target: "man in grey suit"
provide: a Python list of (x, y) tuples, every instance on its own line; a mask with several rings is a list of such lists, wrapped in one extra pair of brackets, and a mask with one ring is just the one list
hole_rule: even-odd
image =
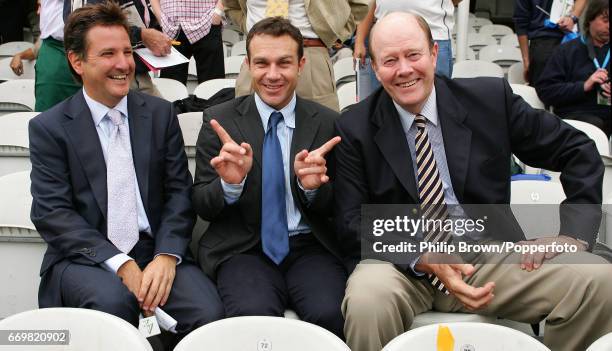
[(282, 316), (285, 309), (293, 308), (303, 320), (320, 325), (342, 336), (343, 320), (340, 309), (347, 274), (339, 258), (336, 238), (331, 226), (332, 185), (329, 181), (325, 156), (341, 139), (333, 137), (333, 125), (337, 113), (321, 105), (297, 97), (295, 93), (298, 77), (305, 63), (301, 33), (286, 20), (277, 17), (265, 19), (254, 25), (247, 37), (247, 57), (255, 93), (211, 108), (204, 113), (204, 124), (198, 139), (193, 200), (197, 213), (211, 224), (201, 240), (199, 252), (200, 263), (205, 272), (215, 277), (228, 316), (253, 315)]

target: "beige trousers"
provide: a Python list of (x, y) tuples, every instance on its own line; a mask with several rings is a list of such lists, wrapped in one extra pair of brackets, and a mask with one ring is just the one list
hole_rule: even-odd
[[(337, 95), (332, 64), (327, 49), (323, 47), (307, 47), (304, 51), (304, 55), (306, 59), (305, 66), (299, 77), (296, 90), (296, 94), (302, 98), (313, 101), (339, 112), (339, 103)], [(235, 93), (236, 97), (251, 94), (253, 91), (251, 85), (251, 78), (247, 65), (243, 63), (241, 67), (240, 73), (236, 81), (236, 88)]]
[(140, 74), (135, 74), (134, 78), (131, 82), (130, 87), (131, 90), (137, 90), (143, 93), (162, 98), (161, 97), (161, 94), (153, 83), (151, 78), (148, 73), (144, 73)]
[[(590, 253), (583, 252), (576, 254), (559, 255), (536, 270), (529, 272), (519, 269), (519, 254), (509, 254), (501, 256), (481, 255), (473, 259), (476, 271), (473, 275), (464, 279), (471, 286), (481, 286), (490, 281), (495, 282), (494, 298), (490, 305), (476, 313), (504, 318), (527, 323), (536, 323), (545, 318), (544, 343), (553, 351), (573, 351), (584, 350), (598, 338), (612, 331), (612, 265), (603, 259)], [(444, 312), (468, 312), (457, 299), (434, 290), (426, 280), (415, 278), (399, 271), (390, 263), (372, 260), (360, 262), (348, 280), (342, 311), (345, 318), (345, 333), (349, 347), (354, 351), (379, 351), (386, 343), (410, 328), (415, 316), (432, 309)]]

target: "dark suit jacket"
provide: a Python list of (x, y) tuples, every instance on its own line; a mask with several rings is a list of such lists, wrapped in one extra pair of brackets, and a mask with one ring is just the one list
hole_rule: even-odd
[[(41, 272), (42, 280), (39, 295), (40, 306), (48, 304), (58, 306), (59, 281), (46, 275), (55, 264), (66, 266), (71, 262), (87, 265), (97, 265), (121, 252), (106, 237), (107, 192), (106, 166), (99, 138), (89, 109), (84, 99), (83, 92), (79, 91), (75, 95), (31, 120), (29, 126), (32, 192), (33, 197), (31, 219), (41, 236), (49, 245), (42, 263)], [(135, 170), (142, 199), (155, 241), (155, 254), (167, 253), (185, 257), (195, 218), (190, 199), (192, 181), (189, 173), (182, 135), (172, 105), (163, 100), (136, 92), (129, 92), (128, 97), (129, 129)]]
[[(517, 95), (513, 95), (511, 89), (505, 80), (493, 78), (459, 79), (451, 80), (436, 76), (435, 82), (439, 120), (441, 125), (448, 167), (454, 191), (460, 204), (508, 204), (510, 200), (510, 158), (512, 154), (532, 166), (562, 172), (561, 180), (567, 197), (564, 203), (579, 204), (601, 204), (601, 189), (604, 168), (593, 142), (585, 135), (546, 111), (533, 109)], [(398, 113), (386, 91), (380, 89), (368, 98), (345, 112), (337, 122), (336, 128), (343, 141), (336, 147), (335, 209), (337, 230), (346, 254), (355, 258), (359, 257), (361, 210), (361, 204), (418, 204), (419, 200), (410, 152)], [(562, 216), (561, 233), (579, 238), (593, 245), (601, 214), (599, 206), (585, 206), (593, 211), (587, 211), (579, 216)], [(494, 239), (505, 241), (524, 241), (524, 235), (513, 216), (507, 216), (508, 210), (502, 210), (488, 226)], [(579, 211), (586, 208), (580, 205)], [(577, 209), (567, 208), (569, 212)]]
[[(194, 208), (200, 217), (212, 223), (200, 241), (199, 256), (200, 265), (205, 272), (213, 277), (219, 264), (236, 254), (247, 251), (260, 243), (261, 209), (261, 172), (264, 129), (252, 94), (212, 107), (204, 112), (204, 123), (198, 138), (196, 158), (196, 169), (193, 193)], [(210, 163), (211, 159), (219, 154), (222, 144), (208, 122), (213, 118), (216, 119), (237, 143), (245, 142), (251, 145), (254, 155), (253, 166), (247, 177), (242, 194), (238, 201), (230, 206), (225, 203), (220, 178)], [(296, 123), (290, 151), (291, 169), (290, 174), (294, 174), (293, 163), (296, 153), (304, 149), (314, 150), (333, 137), (334, 130), (333, 123), (339, 114), (316, 103), (298, 98), (296, 105)], [(315, 237), (331, 252), (339, 257), (338, 245), (332, 230), (331, 214), (333, 197), (332, 183), (328, 183), (319, 188), (316, 197), (308, 207), (303, 193), (297, 185), (297, 180), (295, 176), (291, 180), (291, 192), (303, 217), (310, 227)]]

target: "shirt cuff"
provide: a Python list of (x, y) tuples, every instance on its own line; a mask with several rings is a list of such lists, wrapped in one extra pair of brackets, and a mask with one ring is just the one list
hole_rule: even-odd
[(412, 272), (413, 272), (415, 276), (420, 277), (425, 275), (425, 273), (416, 271), (415, 268), (415, 267), (419, 260), (421, 256), (417, 256), (410, 264), (410, 268)]
[(314, 189), (308, 190), (304, 189), (298, 177), (297, 182), (298, 186), (303, 192), (307, 201), (307, 203), (308, 205), (312, 203), (312, 202), (316, 196), (317, 192), (318, 189)]
[(116, 274), (119, 268), (126, 262), (130, 260), (134, 260), (131, 257), (124, 253), (120, 253), (102, 262), (102, 265), (106, 270), (114, 272)]
[(177, 258), (176, 266), (177, 264), (177, 266), (182, 262), (182, 258), (179, 256), (174, 254), (166, 253), (160, 253), (158, 254), (157, 254), (153, 257), (155, 258), (160, 255), (165, 255), (172, 256), (176, 258)]
[(225, 202), (230, 205), (236, 202), (240, 197), (244, 187), (245, 182), (247, 177), (245, 176), (241, 183), (237, 184), (232, 184), (226, 183), (222, 178), (221, 180), (222, 190), (223, 188)]

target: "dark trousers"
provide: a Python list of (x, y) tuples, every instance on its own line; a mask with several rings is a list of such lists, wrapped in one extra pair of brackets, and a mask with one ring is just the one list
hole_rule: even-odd
[[(140, 310), (137, 299), (122, 282), (118, 275), (99, 266), (90, 266), (72, 263), (61, 273), (61, 295), (64, 307), (77, 307), (97, 310), (112, 314), (125, 320), (137, 327)], [(194, 264), (184, 259), (176, 268), (176, 274), (172, 289), (166, 304), (160, 307), (178, 322), (176, 329), (179, 336), (184, 336), (189, 332), (203, 325), (224, 317), (223, 306), (213, 282)], [(141, 239), (129, 254), (142, 269), (152, 260), (155, 241), (149, 237), (141, 235)]]
[[(225, 77), (223, 48), (221, 32), (222, 25), (212, 25), (209, 33), (195, 43), (191, 44), (182, 30), (181, 30), (177, 39), (181, 44), (174, 47), (188, 59), (194, 56), (197, 70), (198, 82), (199, 83), (212, 79)], [(183, 64), (163, 69), (160, 76), (163, 78), (170, 78), (181, 82), (186, 86), (188, 75), (188, 63)]]
[(558, 47), (561, 41), (562, 37), (543, 37), (541, 38), (535, 38), (530, 40), (529, 47), (529, 82), (531, 86), (535, 86), (537, 81), (543, 72), (549, 58), (553, 54), (554, 50)]
[(344, 320), (340, 309), (346, 286), (347, 272), (339, 260), (325, 249), (312, 234), (301, 234), (289, 238), (290, 253), (281, 264), (277, 265), (266, 256), (259, 247), (248, 252), (236, 255), (220, 265), (217, 274), (217, 285), (228, 317), (256, 315), (271, 316), (283, 316), (285, 309), (293, 309), (302, 320), (318, 325), (343, 338)]

